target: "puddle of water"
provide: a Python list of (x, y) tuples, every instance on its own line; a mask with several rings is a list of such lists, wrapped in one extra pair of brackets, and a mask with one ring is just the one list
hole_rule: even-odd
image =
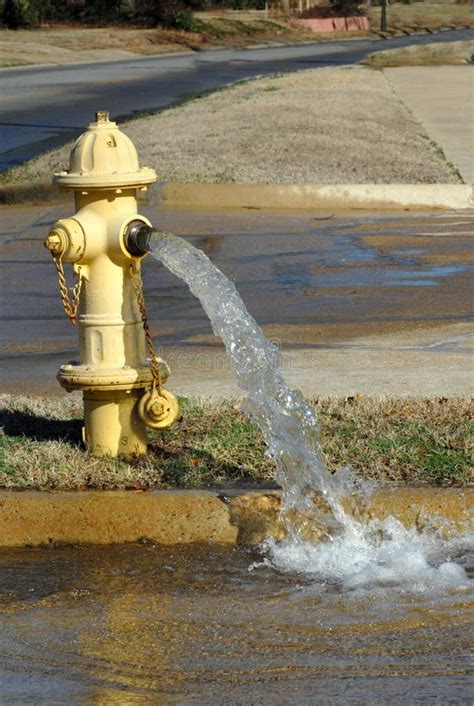
[(169, 703), (316, 703), (357, 703), (468, 703), (470, 698), (470, 624), (473, 594), (463, 587), (436, 594), (426, 590), (412, 595), (388, 588), (372, 592), (349, 589), (294, 572), (287, 574), (265, 568), (249, 572), (250, 565), (261, 558), (252, 550), (199, 545), (166, 548), (145, 544), (125, 546), (0, 550), (0, 607), (2, 614), (0, 678), (4, 703)]
[(436, 265), (436, 266), (420, 268), (415, 266), (411, 269), (397, 269), (383, 270), (359, 267), (352, 269), (344, 269), (336, 268), (323, 272), (315, 273), (311, 280), (311, 286), (307, 286), (304, 291), (304, 296), (311, 296), (312, 292), (322, 288), (333, 289), (352, 287), (393, 287), (434, 286), (439, 284), (443, 278), (464, 272), (469, 268), (464, 265)]
[(461, 273), (468, 268), (462, 265), (444, 265), (442, 266), (435, 266), (424, 269), (415, 269), (412, 271), (399, 271), (395, 270), (388, 273), (385, 279), (387, 285), (392, 286), (436, 286), (441, 278)]

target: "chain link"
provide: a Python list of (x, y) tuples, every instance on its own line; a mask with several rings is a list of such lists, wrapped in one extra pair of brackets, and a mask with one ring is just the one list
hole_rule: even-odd
[(161, 394), (161, 373), (158, 358), (155, 351), (151, 334), (148, 322), (146, 306), (143, 293), (143, 285), (140, 272), (133, 263), (130, 269), (143, 325), (147, 349), (150, 360), (150, 367), (153, 379), (152, 386), (152, 393), (156, 390)]
[(82, 283), (82, 277), (80, 272), (80, 268), (78, 268), (77, 281), (75, 285), (72, 289), (72, 299), (70, 299), (63, 266), (61, 256), (53, 255), (53, 260), (58, 276), (60, 293), (64, 309), (66, 314), (71, 321), (73, 325), (77, 325), (77, 319)]

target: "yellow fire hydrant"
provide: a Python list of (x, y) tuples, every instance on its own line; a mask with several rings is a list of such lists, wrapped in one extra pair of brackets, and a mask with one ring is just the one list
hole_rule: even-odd
[[(95, 121), (77, 140), (71, 153), (69, 170), (56, 173), (53, 180), (63, 189), (74, 191), (76, 212), (73, 217), (56, 222), (44, 242), (51, 253), (58, 274), (61, 296), (66, 314), (79, 328), (80, 362), (62, 365), (57, 375), (59, 382), (67, 391), (78, 390), (83, 391), (85, 424), (83, 432), (85, 445), (94, 455), (129, 456), (145, 453), (147, 448), (146, 427), (163, 428), (172, 424), (179, 416), (179, 406), (174, 396), (161, 387), (169, 375), (168, 365), (156, 356), (147, 321), (140, 270), (144, 252), (128, 251), (126, 238), (130, 232), (145, 228), (151, 230), (151, 223), (137, 212), (137, 190), (146, 190), (157, 178), (153, 169), (139, 166), (136, 150), (132, 142), (110, 119), (107, 112), (97, 112)], [(70, 297), (63, 267), (64, 262), (70, 263), (77, 280)]]

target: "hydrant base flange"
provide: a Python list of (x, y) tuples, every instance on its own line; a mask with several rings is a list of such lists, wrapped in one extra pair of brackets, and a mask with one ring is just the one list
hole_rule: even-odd
[[(110, 390), (123, 391), (134, 389), (144, 389), (151, 385), (153, 379), (150, 367), (101, 368), (88, 365), (68, 365), (61, 366), (57, 376), (58, 381), (62, 387), (69, 391), (75, 390), (90, 391), (106, 391)], [(159, 367), (163, 384), (168, 379), (169, 369), (166, 363), (160, 359)]]

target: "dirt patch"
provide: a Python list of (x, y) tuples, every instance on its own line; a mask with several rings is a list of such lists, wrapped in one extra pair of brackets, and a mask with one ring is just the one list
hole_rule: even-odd
[[(142, 163), (156, 168), (159, 180), (180, 182), (292, 184), (423, 183), (459, 183), (460, 179), (392, 89), (383, 73), (360, 67), (312, 70), (251, 81), (189, 102), (156, 115), (124, 123), (122, 127), (137, 147)], [(17, 169), (4, 173), (3, 182), (45, 179), (68, 163), (70, 144), (63, 148), (50, 152)]]

